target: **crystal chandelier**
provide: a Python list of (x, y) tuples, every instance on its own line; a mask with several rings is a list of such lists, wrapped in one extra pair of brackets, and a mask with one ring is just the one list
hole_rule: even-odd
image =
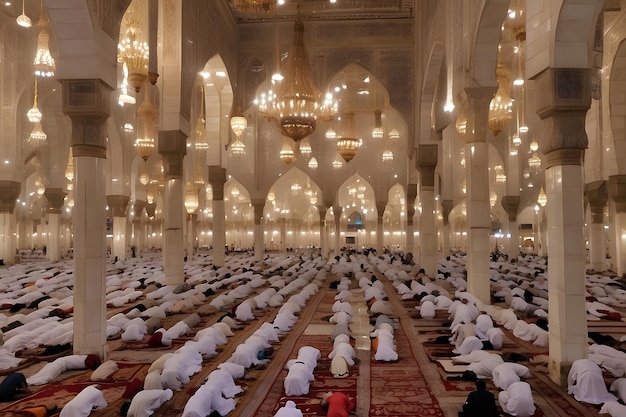
[(537, 198), (537, 203), (543, 207), (545, 207), (547, 203), (547, 196), (543, 188), (543, 186), (541, 186), (541, 188)]
[(533, 152), (532, 156), (528, 159), (528, 164), (530, 168), (534, 169), (538, 169), (541, 165), (541, 159), (536, 152)]
[(198, 194), (192, 184), (188, 183), (185, 190), (185, 196), (184, 203), (185, 209), (188, 214), (192, 214), (196, 212), (199, 206)]
[(145, 162), (149, 159), (153, 152), (155, 146), (154, 139), (152, 132), (153, 124), (156, 119), (156, 112), (151, 102), (149, 92), (149, 88), (145, 88), (144, 100), (137, 110), (137, 116), (142, 123), (143, 131), (143, 136), (136, 139), (135, 144), (139, 155)]
[(312, 170), (316, 170), (318, 167), (318, 162), (316, 158), (314, 157), (313, 157), (309, 160), (308, 164), (308, 168)]
[(139, 183), (145, 186), (150, 183), (150, 175), (147, 169), (147, 165), (145, 161), (144, 162), (140, 164), (139, 171)]
[(488, 121), (490, 130), (491, 130), (495, 137), (502, 131), (505, 125), (513, 120), (512, 107), (513, 102), (508, 90), (511, 76), (510, 71), (504, 64), (498, 63), (496, 70), (496, 76), (498, 83), (498, 88), (496, 94), (490, 103)]
[(382, 161), (385, 162), (389, 162), (393, 161), (394, 157), (393, 152), (389, 149), (388, 149), (384, 151), (382, 155)]
[(340, 159), (342, 158), (337, 157), (332, 163), (333, 168), (338, 169), (342, 168), (344, 164), (343, 160)]
[(245, 145), (238, 136), (235, 140), (229, 147), (230, 153), (235, 159), (239, 159), (245, 156), (246, 151), (245, 150)]
[(31, 132), (27, 141), (30, 149), (35, 150), (45, 146), (47, 143), (47, 134), (43, 131), (41, 123), (37, 122)]
[(37, 101), (38, 97), (38, 83), (37, 78), (35, 78), (34, 89), (34, 99), (33, 106), (27, 113), (27, 117), (31, 123), (37, 123), (41, 121), (42, 115), (41, 111), (38, 109), (38, 105)]
[(25, 14), (25, 10), (24, 5), (25, 0), (22, 0), (22, 12), (16, 19), (17, 24), (22, 27), (29, 28), (32, 26), (32, 22), (30, 18)]
[(67, 164), (66, 169), (64, 174), (67, 181), (72, 182), (74, 178), (74, 167), (73, 154), (73, 150), (71, 146), (69, 148), (69, 152)]
[(335, 139), (336, 137), (336, 132), (331, 128), (333, 127), (328, 127), (330, 128), (326, 131), (325, 136), (328, 139)]
[(321, 95), (318, 89), (314, 86), (309, 69), (307, 55), (303, 40), (304, 25), (299, 18), (294, 25), (295, 37), (293, 47), (289, 53), (283, 80), (281, 82), (276, 96), (270, 96), (259, 105), (259, 113), (268, 120), (274, 120), (277, 124), (281, 133), (297, 142), (313, 133), (318, 122), (332, 119), (337, 114), (337, 104), (329, 94), (321, 102)]
[(380, 110), (376, 110), (374, 114), (375, 114), (375, 126), (372, 131), (372, 139), (381, 139), (384, 137), (384, 133), (382, 125), (382, 111)]
[(56, 69), (55, 61), (50, 52), (49, 47), (49, 35), (46, 26), (46, 22), (42, 17), (38, 24), (40, 28), (37, 41), (37, 48), (36, 55), (33, 62), (33, 68), (37, 77), (53, 77)]
[(496, 177), (495, 178), (496, 182), (501, 183), (505, 183), (507, 179), (504, 169), (501, 165), (496, 165), (498, 166), (495, 166)]
[(130, 19), (124, 38), (118, 46), (118, 51), (121, 61), (127, 65), (128, 71), (128, 82), (132, 85), (136, 92), (139, 92), (142, 85), (146, 80), (148, 71), (149, 48), (147, 42), (142, 42), (137, 40), (140, 23), (134, 19)]
[(305, 156), (305, 158), (307, 158), (311, 155), (312, 151), (311, 145), (308, 139), (309, 138), (304, 138), (299, 144), (299, 149), (301, 154)]
[(360, 139), (356, 137), (354, 125), (354, 113), (349, 112), (344, 114), (344, 130), (342, 136), (339, 137), (337, 141), (337, 151), (346, 162), (350, 162), (355, 156), (359, 148), (361, 143)]
[(392, 140), (396, 140), (400, 139), (400, 135), (397, 129), (393, 128), (389, 133), (389, 139)]
[(268, 14), (275, 11), (276, 1), (274, 0), (233, 0), (233, 6), (240, 11), (245, 13), (264, 14)]
[(200, 150), (208, 150), (208, 144), (206, 132), (206, 120), (204, 92), (204, 88), (200, 87), (199, 91), (200, 95), (200, 108), (199, 113), (194, 132), (194, 137), (195, 149)]

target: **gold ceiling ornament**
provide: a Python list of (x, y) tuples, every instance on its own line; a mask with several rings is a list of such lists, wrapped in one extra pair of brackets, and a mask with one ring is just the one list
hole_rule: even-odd
[(356, 132), (354, 124), (354, 113), (350, 112), (344, 113), (343, 122), (343, 132), (337, 141), (337, 151), (346, 162), (350, 162), (355, 156), (361, 144), (361, 140), (356, 136)]
[(241, 141), (240, 137), (236, 137), (234, 141), (231, 143), (229, 147), (230, 155), (236, 159), (241, 159), (244, 155), (245, 157), (246, 152), (245, 148), (246, 148), (245, 144)]
[(27, 140), (27, 144), (32, 151), (38, 150), (38, 149), (47, 145), (47, 134), (43, 130), (41, 122), (36, 122)]
[(498, 88), (494, 97), (490, 102), (488, 119), (489, 127), (495, 137), (503, 130), (504, 126), (513, 120), (513, 116), (512, 109), (513, 101), (510, 95), (509, 90), (511, 79), (511, 72), (503, 63), (499, 62), (496, 69), (496, 76), (498, 84)]
[(375, 117), (375, 125), (373, 129), (372, 130), (372, 139), (382, 139), (384, 136), (384, 131), (382, 125), (382, 111), (377, 109), (374, 113)]
[(276, 5), (276, 0), (232, 0), (233, 6), (241, 12), (244, 13), (263, 14), (261, 15), (269, 14), (275, 11)]
[(309, 67), (307, 54), (303, 40), (304, 24), (298, 17), (294, 25), (295, 38), (292, 48), (289, 52), (283, 79), (278, 87), (278, 91), (275, 96), (271, 95), (259, 104), (259, 113), (268, 120), (272, 120), (276, 122), (281, 133), (297, 142), (313, 133), (316, 128), (318, 122), (331, 120), (337, 113), (338, 107), (337, 103), (329, 93), (324, 98), (313, 83)]
[(38, 107), (38, 82), (37, 77), (35, 77), (34, 88), (34, 99), (32, 108), (28, 110), (27, 115), (28, 120), (32, 123), (39, 123), (42, 118), (42, 114)]
[(187, 183), (185, 189), (185, 196), (184, 203), (185, 209), (188, 214), (193, 214), (197, 212), (199, 205), (198, 193), (195, 187), (192, 183)]
[(74, 167), (73, 150), (71, 146), (69, 148), (69, 152), (68, 159), (64, 175), (67, 180), (67, 181), (72, 182), (74, 178), (74, 174), (75, 172)]
[(467, 128), (467, 118), (464, 111), (461, 106), (459, 108), (455, 124), (455, 127), (458, 133), (462, 135), (465, 135)]
[(194, 161), (193, 172), (193, 184), (198, 187), (202, 187), (205, 185), (205, 181), (204, 168), (202, 161), (198, 158)]
[(56, 68), (55, 60), (51, 55), (49, 48), (49, 35), (47, 29), (47, 20), (43, 18), (43, 5), (42, 3), (41, 17), (38, 23), (40, 29), (37, 40), (37, 48), (35, 57), (33, 63), (34, 74), (39, 77), (50, 77), (54, 76)]
[(145, 161), (147, 161), (153, 153), (155, 146), (153, 131), (153, 125), (156, 118), (156, 111), (151, 101), (149, 91), (149, 87), (146, 87), (144, 93), (144, 99), (141, 104), (137, 109), (137, 116), (141, 124), (143, 135), (135, 139), (135, 146), (140, 157)]
[(279, 155), (280, 158), (286, 165), (290, 165), (294, 162), (295, 158), (295, 153), (290, 143), (289, 142), (289, 138), (284, 137), (283, 139), (283, 143), (282, 148)]
[(543, 186), (541, 186), (540, 191), (537, 198), (537, 203), (543, 207), (545, 207), (547, 203), (547, 196), (543, 188)]
[(139, 92), (143, 83), (147, 80), (149, 55), (149, 47), (147, 42), (139, 40), (141, 24), (137, 19), (129, 18), (125, 22), (127, 28), (124, 37), (118, 46), (118, 52), (120, 60), (127, 65), (128, 71), (128, 81), (135, 91)]

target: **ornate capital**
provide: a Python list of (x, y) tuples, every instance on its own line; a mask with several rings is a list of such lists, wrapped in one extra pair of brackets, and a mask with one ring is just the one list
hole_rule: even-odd
[(126, 211), (130, 198), (129, 196), (121, 195), (106, 195), (107, 204), (113, 217), (126, 217)]
[(495, 87), (479, 87), (475, 88), (466, 88), (459, 93), (458, 97), (467, 120), (466, 132), (464, 136), (465, 143), (485, 142), (487, 138), (489, 107), (492, 100), (497, 90)]
[(14, 181), (0, 180), (0, 213), (8, 213), (13, 214), (15, 208), (17, 197), (18, 199), (21, 189), (21, 183)]
[(608, 194), (615, 204), (615, 209), (617, 213), (626, 213), (626, 175), (616, 175), (614, 176), (609, 176), (608, 189)]
[(164, 163), (164, 173), (165, 179), (183, 179), (183, 160), (186, 153), (186, 145), (187, 137), (182, 131), (160, 131), (158, 138), (158, 153), (162, 156)]
[(147, 202), (142, 200), (135, 200), (134, 203), (133, 207), (134, 213), (135, 218), (140, 218), (143, 210), (146, 208)]
[(213, 191), (213, 200), (224, 200), (224, 187), (226, 180), (226, 171), (224, 168), (217, 166), (209, 166), (208, 175), (208, 181), (211, 183)]
[(145, 209), (146, 207), (146, 212), (148, 215), (150, 219), (154, 219), (156, 210), (156, 203), (154, 202), (150, 204), (146, 204)]
[(592, 219), (592, 223), (603, 223), (604, 209), (608, 201), (608, 197), (607, 182), (602, 180), (600, 181), (596, 181), (585, 185), (585, 197), (589, 203)]
[(73, 80), (61, 80), (62, 88), (62, 100), (63, 112), (70, 117), (72, 124), (71, 143), (74, 157), (86, 156), (91, 157), (106, 158), (107, 137), (106, 122), (110, 114), (110, 98), (111, 88), (103, 81), (99, 79), (75, 79)]
[(454, 203), (453, 200), (442, 200), (441, 202), (443, 219), (444, 225), (450, 224), (449, 223), (449, 215), (451, 211), (454, 207)]
[(62, 188), (46, 188), (44, 194), (48, 202), (47, 212), (50, 214), (61, 214), (61, 209), (64, 203), (64, 199), (66, 195)]
[(582, 165), (583, 152), (589, 143), (585, 129), (585, 117), (591, 103), (591, 73), (589, 69), (573, 69), (549, 68), (535, 76), (537, 105), (537, 113), (544, 122), (543, 134), (540, 138), (540, 151), (546, 155), (546, 168), (558, 165)]
[(501, 199), (501, 204), (508, 216), (509, 222), (513, 222), (517, 221), (517, 216), (519, 208), (520, 200), (520, 195), (514, 196), (503, 196)]

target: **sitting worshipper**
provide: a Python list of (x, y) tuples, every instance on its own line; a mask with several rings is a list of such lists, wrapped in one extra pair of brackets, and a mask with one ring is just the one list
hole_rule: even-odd
[(310, 382), (315, 380), (314, 376), (308, 365), (301, 361), (291, 360), (287, 362), (288, 373), (284, 380), (284, 388), (286, 396), (303, 396), (308, 395), (310, 387)]
[(24, 374), (18, 372), (14, 372), (6, 376), (4, 380), (0, 384), (0, 402), (11, 402), (29, 395), (31, 392), (26, 381)]
[(59, 416), (60, 417), (86, 417), (90, 415), (92, 411), (99, 410), (105, 408), (108, 404), (101, 391), (99, 385), (91, 385), (80, 391), (74, 398), (64, 405)]
[(461, 355), (467, 355), (476, 350), (482, 350), (484, 344), (475, 336), (468, 336), (462, 342), (458, 349), (457, 348), (453, 349), (453, 353)]
[(498, 417), (499, 415), (496, 404), (494, 395), (490, 392), (486, 390), (486, 383), (482, 380), (478, 380), (475, 382), (476, 390), (469, 393), (467, 398), (463, 406), (463, 411), (459, 413), (459, 417)]
[(611, 385), (609, 391), (610, 391), (616, 394), (616, 395), (622, 402), (626, 402), (626, 378), (617, 378)]
[(302, 411), (297, 408), (295, 402), (289, 399), (285, 404), (285, 405), (278, 409), (278, 410), (273, 417), (303, 417)]
[(522, 378), (526, 378), (530, 377), (530, 371), (526, 366), (510, 362), (505, 362), (493, 368), (493, 381), (496, 387), (502, 390), (507, 390), (512, 383), (519, 382)]
[(608, 401), (616, 401), (617, 399), (614, 395), (609, 393), (605, 384), (601, 368), (589, 359), (579, 359), (573, 363), (568, 375), (568, 393), (574, 395), (575, 400), (593, 404), (601, 404)]
[(508, 414), (518, 417), (530, 417), (535, 413), (536, 409), (533, 399), (530, 385), (526, 382), (520, 381), (510, 385), (506, 391), (501, 391), (498, 395), (498, 401), (503, 411)]
[(221, 417), (226, 415), (235, 408), (235, 400), (231, 398), (224, 398), (221, 394), (220, 387), (213, 384), (209, 384), (205, 383), (191, 396), (185, 405), (183, 412), (182, 417), (205, 417), (211, 415), (216, 411)]
[(419, 310), (421, 318), (430, 319), (434, 318), (435, 316), (435, 304), (431, 301), (423, 301), (420, 306), (416, 306), (415, 308)]
[(144, 390), (140, 391), (133, 397), (129, 408), (126, 415), (128, 417), (149, 417), (164, 404), (164, 403), (172, 398), (173, 394), (172, 389), (161, 390), (158, 389), (154, 390)]
[(394, 361), (398, 360), (398, 355), (396, 351), (394, 339), (393, 330), (390, 325), (384, 323), (370, 334), (376, 338), (372, 342), (372, 348), (375, 349), (375, 360), (380, 361)]
[(348, 417), (349, 413), (356, 408), (356, 403), (354, 398), (349, 397), (345, 394), (338, 391), (326, 393), (320, 402), (320, 405), (326, 412), (327, 417)]
[(28, 378), (27, 381), (28, 385), (42, 385), (52, 381), (60, 375), (68, 370), (87, 369), (95, 370), (100, 364), (100, 358), (96, 355), (91, 354), (89, 355), (71, 355), (59, 357), (52, 362), (48, 363), (35, 374)]

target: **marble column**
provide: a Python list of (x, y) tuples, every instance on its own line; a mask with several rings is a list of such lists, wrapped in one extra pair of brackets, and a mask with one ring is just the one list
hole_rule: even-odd
[(320, 218), (319, 229), (320, 241), (319, 239), (320, 245), (320, 254), (323, 259), (328, 259), (329, 255), (328, 243), (326, 225), (326, 219), (325, 221), (327, 210), (328, 208), (324, 205), (318, 205), (318, 210)]
[(487, 136), (489, 105), (496, 91), (496, 88), (487, 87), (483, 88), (466, 88), (459, 95), (460, 102), (467, 117), (467, 125), (464, 137), (465, 142), (466, 174), (466, 197), (468, 236), (467, 242), (468, 248), (466, 269), (467, 273), (468, 291), (485, 303), (490, 303), (490, 276), (489, 265), (491, 225), (489, 191), (489, 146), (486, 141)]
[[(15, 255), (16, 243), (16, 239), (13, 238), (15, 226), (15, 219), (14, 210), (16, 205), (16, 201), (19, 196), (21, 188), (21, 183), (14, 181), (0, 180), (0, 257), (5, 265), (13, 264)], [(24, 238), (20, 236), (20, 242)]]
[(63, 92), (63, 111), (72, 121), (71, 142), (75, 166), (74, 190), (75, 202), (73, 218), (74, 228), (74, 309), (73, 350), (74, 354), (96, 354), (103, 360), (107, 359), (106, 306), (106, 216), (105, 179), (107, 135), (106, 122), (110, 114), (110, 98), (111, 88), (99, 79), (61, 80)]
[(197, 213), (187, 213), (187, 249), (188, 260), (193, 258), (196, 251), (197, 221), (197, 217), (198, 217)]
[(280, 250), (282, 253), (286, 252), (288, 246), (287, 241), (287, 229), (286, 225), (287, 221), (285, 217), (281, 217), (279, 220), (279, 224), (280, 244)]
[(142, 212), (146, 208), (147, 202), (142, 200), (135, 200), (133, 206), (134, 215), (133, 224), (133, 244), (135, 248), (135, 255), (138, 256), (145, 249), (146, 245), (146, 225), (144, 224)]
[(511, 196), (503, 196), (501, 199), (501, 204), (506, 212), (508, 217), (508, 230), (510, 237), (507, 241), (506, 253), (507, 253), (509, 259), (517, 259), (520, 251), (519, 246), (519, 229), (517, 219), (520, 201), (519, 195), (513, 195)]
[(586, 357), (588, 344), (585, 298), (585, 259), (583, 189), (584, 184), (583, 155), (588, 143), (585, 127), (585, 116), (591, 104), (591, 90), (590, 71), (585, 69), (561, 69), (549, 68), (538, 74), (535, 78), (538, 115), (543, 121), (543, 135), (540, 139), (540, 151), (544, 154), (547, 203), (547, 234), (549, 267), (548, 271), (549, 295), (549, 376), (556, 383), (566, 387), (568, 373), (574, 361)]
[(590, 207), (591, 217), (591, 222), (589, 226), (589, 260), (591, 268), (596, 271), (601, 272), (606, 269), (606, 257), (607, 253), (606, 249), (604, 223), (604, 211), (608, 201), (607, 181), (597, 181), (585, 185), (585, 195)]
[(121, 195), (107, 195), (106, 198), (109, 211), (113, 221), (113, 231), (111, 255), (113, 259), (117, 258), (119, 262), (126, 259), (127, 254), (126, 247), (127, 249), (126, 222), (126, 212), (130, 198), (129, 196)]
[(213, 264), (218, 267), (224, 266), (225, 262), (225, 248), (226, 242), (225, 227), (224, 187), (226, 180), (226, 170), (218, 166), (209, 166), (208, 178), (213, 190), (213, 220), (212, 243), (212, 254)]
[(614, 218), (613, 222), (613, 226), (615, 246), (615, 257), (613, 263), (616, 273), (620, 276), (626, 273), (626, 175), (615, 175), (609, 177), (608, 188), (608, 193), (613, 203)]
[(185, 216), (184, 206), (183, 160), (186, 153), (186, 145), (187, 137), (180, 131), (160, 131), (158, 139), (158, 152), (162, 156), (164, 165), (165, 186), (163, 199), (164, 231), (163, 242), (164, 284), (176, 286), (184, 283), (184, 256), (183, 229)]
[(265, 203), (265, 199), (252, 199), (251, 203), (253, 207), (254, 213), (254, 257), (255, 261), (259, 262), (263, 260), (264, 256), (265, 248), (265, 240), (263, 222), (263, 218)]
[(449, 221), (449, 215), (454, 206), (453, 200), (442, 200), (441, 203), (442, 208), (443, 226), (443, 257), (445, 258), (449, 256), (451, 252), (450, 250), (451, 244), (451, 229)]
[(406, 209), (407, 215), (407, 228), (406, 235), (405, 252), (415, 255), (415, 232), (414, 225), (415, 207), (415, 203), (417, 195), (417, 184), (408, 184), (407, 189)]
[(341, 249), (343, 246), (341, 236), (341, 217), (343, 209), (339, 204), (333, 205), (334, 220), (335, 234), (334, 247), (335, 251), (335, 255), (341, 254)]
[[(376, 201), (377, 214), (377, 218), (376, 243), (376, 250), (378, 255), (382, 255), (384, 252), (384, 225), (383, 223), (385, 207), (386, 207), (386, 202)], [(414, 259), (416, 258), (414, 255)]]
[(51, 187), (46, 189), (44, 194), (48, 202), (47, 211), (47, 232), (45, 241), (46, 249), (46, 257), (48, 261), (55, 262), (61, 258), (60, 235), (60, 220), (61, 210), (64, 204), (65, 193), (62, 188), (53, 188)]
[(425, 271), (426, 275), (433, 278), (437, 277), (437, 246), (434, 184), (435, 186), (435, 169), (437, 165), (437, 144), (432, 145), (419, 145), (417, 165), (420, 172), (420, 198), (422, 209), (420, 223), (420, 243), (421, 251), (420, 264)]

